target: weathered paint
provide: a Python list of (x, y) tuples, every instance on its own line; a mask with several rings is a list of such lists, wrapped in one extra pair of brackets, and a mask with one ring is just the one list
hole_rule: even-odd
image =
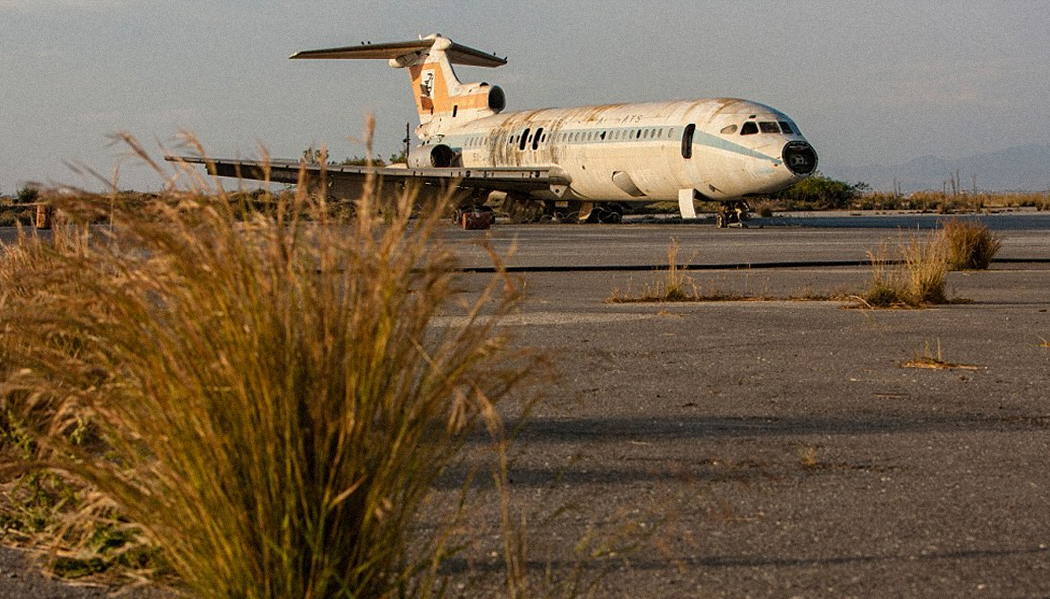
[[(677, 200), (680, 189), (693, 188), (705, 197), (720, 200), (779, 190), (803, 178), (785, 167), (781, 154), (786, 143), (806, 141), (786, 115), (767, 106), (736, 98), (596, 106), (509, 113), (449, 125), (425, 139), (424, 143), (442, 143), (460, 153), (463, 167), (485, 168), (511, 166), (561, 167), (572, 180), (568, 192), (570, 198), (625, 201)], [(742, 136), (739, 129), (747, 119), (756, 122), (789, 122), (794, 133), (764, 133)], [(617, 172), (625, 172), (644, 195), (643, 199), (626, 192), (612, 180)], [(681, 150), (683, 133), (689, 124), (695, 125), (691, 158), (683, 158)], [(728, 125), (738, 125), (733, 134), (720, 133)], [(533, 148), (536, 133), (542, 130), (540, 142)], [(519, 140), (526, 135), (524, 150)]]
[[(806, 143), (792, 120), (779, 110), (751, 101), (733, 98), (695, 99), (678, 101), (543, 109), (499, 114), (489, 108), (485, 85), (459, 83), (444, 50), (452, 41), (437, 36), (432, 48), (408, 67), (422, 124), (416, 130), (423, 147), (441, 144), (449, 147), (459, 158), (457, 166), (476, 168), (520, 167), (559, 168), (571, 182), (565, 187), (535, 190), (532, 195), (539, 199), (632, 201), (677, 200), (682, 189), (691, 189), (709, 199), (728, 200), (748, 195), (774, 192), (793, 184), (808, 174), (796, 174), (783, 163), (783, 152), (789, 142)], [(742, 125), (746, 122), (789, 123), (791, 134), (780, 131), (742, 135)], [(694, 126), (690, 158), (682, 156), (683, 136), (690, 125)], [(736, 125), (728, 134), (724, 128)]]
[[(413, 41), (299, 52), (293, 58), (386, 58), (394, 68), (407, 68), (421, 123), (415, 132), (422, 142), (410, 156), (410, 168), (432, 167), (470, 169), (475, 178), (489, 169), (526, 168), (544, 172), (544, 179), (527, 188), (501, 174), (507, 188), (485, 185), (479, 187), (512, 193), (511, 201), (526, 194), (534, 198), (589, 206), (601, 201), (648, 201), (700, 197), (724, 201), (783, 189), (814, 172), (817, 156), (788, 116), (770, 107), (743, 99), (723, 98), (559, 108), (503, 113), (503, 91), (484, 83), (462, 84), (455, 75), (451, 64), (497, 67), (507, 61), (436, 35)], [(744, 123), (750, 123), (756, 134), (745, 135)], [(401, 171), (398, 177), (410, 177), (410, 171)], [(475, 179), (462, 184), (478, 186)]]

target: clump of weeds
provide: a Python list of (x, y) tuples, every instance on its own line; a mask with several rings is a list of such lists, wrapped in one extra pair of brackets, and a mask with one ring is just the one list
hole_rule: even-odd
[[(330, 227), (327, 201), (302, 180), (293, 197), (280, 197), (266, 214), (239, 205), (184, 163), (177, 174), (196, 182), (188, 192), (169, 187), (158, 201), (131, 209), (101, 194), (56, 194), (57, 222), (54, 242), (26, 236), (0, 256), (4, 294), (0, 306), (0, 400), (26, 438), (2, 447), (8, 480), (44, 472), (63, 477), (119, 514), (109, 538), (140, 536), (159, 549), (187, 592), (198, 599), (238, 597), (356, 598), (441, 595), (443, 558), (453, 551), (443, 528), (419, 527), (420, 511), (438, 476), (456, 459), (469, 434), (481, 434), (505, 446), (497, 407), (524, 387), (538, 360), (510, 348), (495, 326), (516, 303), (514, 282), (499, 273), (476, 300), (455, 302), (453, 253), (435, 238), (446, 199), (428, 202), (407, 194), (380, 212), (371, 184), (357, 203), (350, 227)], [(442, 310), (461, 310), (462, 324), (437, 327), (431, 319)], [(130, 148), (168, 180), (175, 180), (128, 137)], [(101, 214), (119, 225), (110, 229), (88, 228)]]
[(953, 369), (978, 370), (978, 366), (949, 362), (943, 358), (940, 340), (938, 339), (936, 343), (936, 351), (933, 351), (929, 340), (926, 341), (924, 351), (920, 353), (915, 354), (913, 358), (903, 363), (901, 367), (910, 368), (948, 370)]
[(624, 293), (616, 289), (606, 301), (610, 303), (651, 302), (683, 302), (698, 301), (703, 299), (694, 281), (686, 274), (679, 262), (679, 255), (680, 245), (677, 238), (672, 238), (666, 252), (667, 268), (662, 270), (661, 276), (653, 282), (645, 286), (640, 294), (634, 295), (629, 292)]
[(869, 287), (860, 297), (868, 307), (920, 307), (925, 305), (948, 303), (946, 287), (948, 267), (946, 247), (933, 236), (924, 238), (914, 237), (909, 241), (894, 248), (884, 243), (877, 252), (869, 253), (872, 270), (872, 281)]
[(819, 458), (817, 446), (799, 446), (797, 450), (797, 454), (800, 467), (806, 470), (813, 470), (820, 467), (822, 463)]
[(984, 270), (988, 268), (992, 260), (1001, 247), (1001, 240), (988, 229), (983, 223), (966, 220), (952, 219), (944, 222), (940, 231), (940, 239), (946, 246), (948, 267), (953, 270)]

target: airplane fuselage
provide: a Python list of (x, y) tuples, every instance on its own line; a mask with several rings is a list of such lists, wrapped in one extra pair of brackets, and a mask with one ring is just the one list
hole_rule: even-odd
[(682, 218), (695, 218), (695, 200), (712, 200), (720, 203), (717, 221), (723, 227), (735, 213), (740, 223), (748, 210), (743, 198), (774, 193), (816, 172), (818, 156), (791, 118), (774, 108), (748, 100), (722, 98), (589, 106), (506, 112), (506, 97), (501, 87), (482, 82), (461, 83), (451, 65), (493, 68), (506, 64), (506, 60), (435, 34), (415, 40), (320, 49), (294, 53), (293, 59), (383, 59), (392, 67), (407, 70), (419, 118), (416, 134), (421, 143), (409, 151), (406, 164), (387, 167), (318, 164), (294, 161), (217, 160), (189, 157), (174, 159), (205, 163), (212, 174), (295, 183), (318, 180), (330, 197), (347, 200), (368, 187), (373, 176), (392, 184), (386, 190), (419, 186), (435, 193), (455, 192), (455, 214), (462, 209), (481, 210), (502, 195), (502, 208), (514, 221), (527, 222), (548, 217), (617, 222), (626, 202), (677, 201)]
[(457, 124), (452, 116), (419, 128), (422, 151), (441, 145), (452, 151), (458, 166), (475, 168), (532, 167), (560, 169), (569, 184), (533, 192), (533, 198), (609, 201), (657, 201), (678, 199), (681, 189), (694, 189), (709, 200), (723, 200), (775, 192), (797, 182), (815, 170), (816, 156), (792, 120), (783, 113), (765, 105), (746, 100), (723, 98), (546, 109), (498, 114)]

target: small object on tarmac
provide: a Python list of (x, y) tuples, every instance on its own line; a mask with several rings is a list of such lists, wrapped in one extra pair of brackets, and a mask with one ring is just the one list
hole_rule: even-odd
[(461, 217), (462, 227), (466, 230), (481, 230), (490, 229), (492, 222), (492, 212), (474, 210), (472, 211), (464, 211)]

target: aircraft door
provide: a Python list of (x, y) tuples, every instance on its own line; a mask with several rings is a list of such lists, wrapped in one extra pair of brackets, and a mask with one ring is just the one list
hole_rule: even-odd
[(693, 148), (692, 148), (696, 125), (694, 124), (688, 124), (684, 129), (681, 144), (681, 154), (684, 159), (688, 160), (692, 158), (692, 154)]

